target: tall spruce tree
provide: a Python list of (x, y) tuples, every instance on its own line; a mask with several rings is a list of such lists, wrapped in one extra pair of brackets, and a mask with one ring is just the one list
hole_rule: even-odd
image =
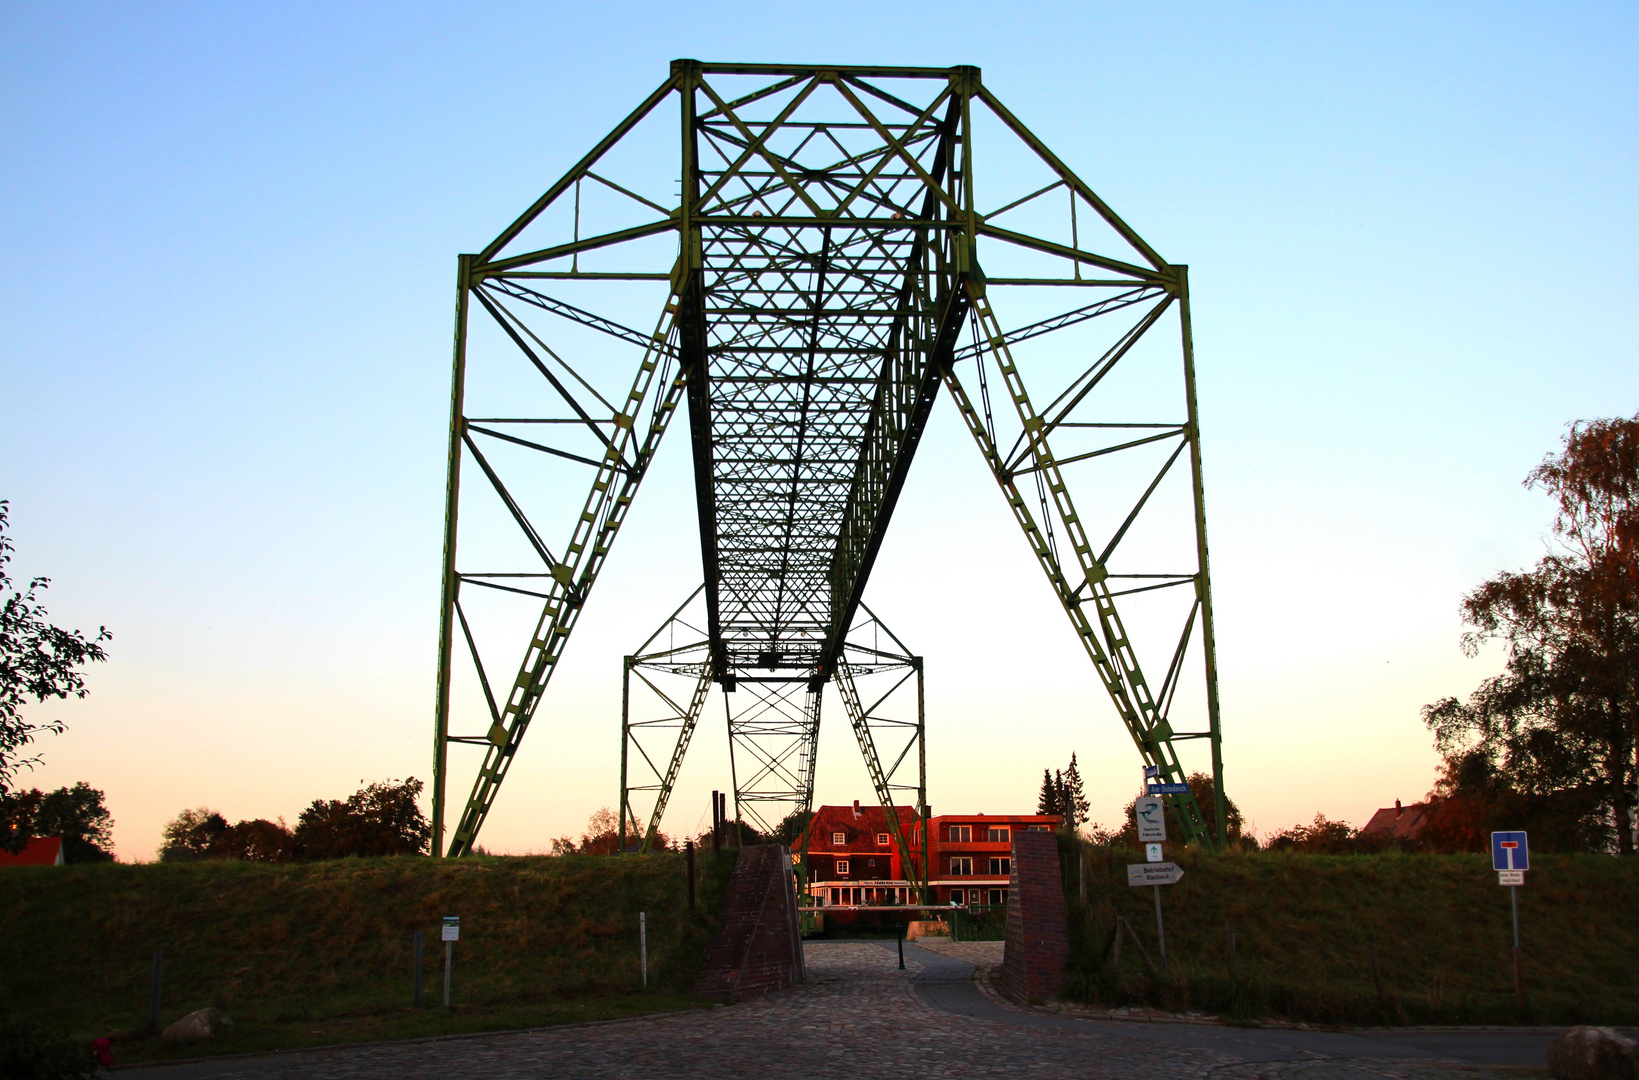
[(1090, 810), (1090, 804), (1086, 798), (1082, 779), (1079, 773), (1076, 755), (1073, 751), (1070, 763), (1063, 776), (1062, 797), (1061, 805), (1064, 816), (1064, 827), (1070, 831), (1074, 831), (1087, 821)]
[(1044, 769), (1042, 785), (1038, 799), (1037, 814), (1044, 815), (1057, 815), (1062, 813), (1062, 795), (1060, 787), (1049, 770)]

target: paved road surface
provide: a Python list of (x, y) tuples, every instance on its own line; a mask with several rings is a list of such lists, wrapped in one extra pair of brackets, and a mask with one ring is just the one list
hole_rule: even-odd
[(1234, 1029), (1213, 1025), (1110, 1022), (1014, 1008), (983, 992), (973, 980), (973, 963), (906, 945), (907, 970), (899, 972), (893, 943), (818, 942), (807, 945), (808, 983), (791, 991), (727, 1007), (613, 1023), (461, 1038), (378, 1044), (130, 1070), (131, 1080), (398, 1080), (402, 1078), (585, 1080), (666, 1077), (826, 1080), (921, 1077), (955, 1080), (972, 1077), (1128, 1080), (1520, 1080), (1519, 1065), (1542, 1066), (1548, 1035), (1526, 1032), (1341, 1033)]

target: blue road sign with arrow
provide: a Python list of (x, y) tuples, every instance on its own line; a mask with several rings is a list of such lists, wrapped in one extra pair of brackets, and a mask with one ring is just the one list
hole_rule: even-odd
[(1529, 869), (1527, 834), (1523, 831), (1500, 831), (1491, 833), (1491, 848), (1494, 869), (1498, 871), (1523, 871)]

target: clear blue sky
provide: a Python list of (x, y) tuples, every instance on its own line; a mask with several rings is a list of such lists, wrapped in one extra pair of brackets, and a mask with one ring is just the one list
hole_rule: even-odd
[[(1637, 18), (1631, 5), (709, 4), (689, 5), (8, 5), (0, 10), (0, 417), (0, 497), (11, 498), (20, 574), (50, 573), (57, 621), (114, 630), (113, 661), (93, 674), (90, 699), (37, 711), (69, 721), (31, 782), (52, 786), (82, 779), (109, 791), (122, 857), (151, 857), (164, 821), (186, 805), (290, 820), (312, 797), (346, 795), (363, 779), (428, 773), (454, 254), (477, 249), (666, 76), (669, 59), (982, 65), (986, 83), (1168, 259), (1191, 264), (1231, 793), (1264, 833), (1324, 813), (1362, 823), (1373, 807), (1426, 792), (1435, 762), (1416, 710), (1439, 695), (1466, 693), (1499, 662), (1458, 652), (1457, 600), (1467, 587), (1541, 552), (1549, 507), (1519, 483), (1573, 419), (1639, 412), (1634, 343)], [(871, 602), (928, 660), (934, 810), (1026, 810), (1043, 768), (1079, 753), (1100, 819), (1111, 821), (1134, 788), (1131, 744), (1091, 702), (1097, 685), (947, 402), (940, 404), (874, 583)], [(620, 657), (698, 580), (698, 555), (665, 557), (693, 528), (683, 439), (665, 451), (498, 804), (485, 839), (496, 849), (536, 850), (615, 799)], [(721, 748), (702, 735), (668, 826), (692, 829), (722, 775)], [(839, 729), (821, 747), (821, 799), (870, 798), (851, 740)], [(942, 524), (957, 512), (972, 522), (957, 549)], [(972, 565), (988, 567), (985, 584), (953, 589)]]

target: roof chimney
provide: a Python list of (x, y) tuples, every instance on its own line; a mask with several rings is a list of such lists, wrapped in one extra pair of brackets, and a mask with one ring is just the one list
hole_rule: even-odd
[(857, 818), (862, 816), (860, 807), (860, 803), (857, 799), (853, 801), (853, 815)]
[(1395, 802), (1396, 817), (1400, 816), (1403, 811), (1401, 800), (1397, 798)]

